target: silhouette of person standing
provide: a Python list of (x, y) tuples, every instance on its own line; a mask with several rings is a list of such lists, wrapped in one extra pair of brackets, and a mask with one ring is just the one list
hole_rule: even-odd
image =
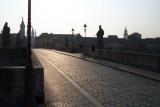
[(10, 39), (10, 28), (8, 27), (8, 23), (6, 21), (5, 24), (3, 28), (2, 35), (2, 41), (3, 39), (2, 47), (4, 48), (8, 48), (9, 47)]
[(97, 35), (97, 48), (99, 49), (103, 49), (104, 47), (103, 39), (104, 31), (101, 26), (102, 25), (99, 25), (99, 29), (96, 35)]
[(92, 48), (92, 52), (95, 52), (95, 45), (93, 43)]

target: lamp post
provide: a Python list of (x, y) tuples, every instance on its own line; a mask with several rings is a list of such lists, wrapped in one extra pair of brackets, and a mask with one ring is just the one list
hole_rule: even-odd
[(28, 45), (28, 57), (31, 57), (31, 0), (28, 0), (28, 22), (27, 31)]
[(35, 107), (35, 102), (33, 90), (34, 91), (33, 85), (34, 87), (33, 80), (34, 82), (33, 77), (33, 71), (32, 73), (33, 69), (31, 57), (31, 53), (32, 55), (31, 50), (31, 0), (28, 0), (28, 19), (27, 34), (27, 44), (28, 42), (27, 49), (27, 60), (26, 64), (25, 77), (25, 106), (28, 107)]
[(72, 53), (73, 51), (73, 47), (74, 49), (73, 44), (73, 39), (74, 33), (74, 29), (72, 28), (71, 32), (72, 30)]
[(84, 27), (85, 39), (85, 47), (87, 47), (87, 46), (86, 33), (87, 25), (85, 23), (84, 26), (82, 27)]

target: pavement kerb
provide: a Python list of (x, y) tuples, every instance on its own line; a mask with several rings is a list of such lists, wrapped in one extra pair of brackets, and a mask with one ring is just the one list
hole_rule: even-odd
[[(69, 54), (71, 53), (66, 53), (54, 50), (46, 49), (45, 50), (51, 51), (62, 54), (73, 57), (88, 61), (95, 63), (100, 64), (104, 66), (105, 66), (118, 70), (129, 73), (139, 76), (141, 76), (141, 77), (149, 79), (155, 81), (160, 82), (160, 78), (157, 78), (150, 75), (147, 75), (143, 73), (132, 72), (131, 70), (128, 70), (124, 67), (119, 67), (115, 65), (107, 63), (106, 63), (95, 61), (88, 59), (80, 57), (73, 55)], [(136, 69), (138, 69), (137, 67)]]

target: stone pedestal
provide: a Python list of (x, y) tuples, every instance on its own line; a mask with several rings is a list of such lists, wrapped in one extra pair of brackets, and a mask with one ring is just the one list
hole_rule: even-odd
[[(0, 107), (25, 107), (26, 86), (26, 79), (25, 81), (26, 75), (26, 66), (25, 68), (26, 62), (26, 50), (25, 48), (13, 49), (14, 48), (10, 49), (9, 48), (7, 49), (0, 49), (0, 90)], [(32, 56), (33, 69), (32, 70), (33, 79), (34, 79), (32, 83), (33, 85), (32, 89), (34, 98), (36, 105), (42, 104), (41, 105), (45, 104), (44, 103), (44, 79), (43, 68), (34, 54)]]
[(104, 43), (102, 39), (98, 39), (97, 42), (97, 46), (96, 44), (97, 49), (104, 49)]

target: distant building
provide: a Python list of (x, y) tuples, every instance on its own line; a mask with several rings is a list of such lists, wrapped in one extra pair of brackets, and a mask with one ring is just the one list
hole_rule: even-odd
[(22, 16), (22, 21), (20, 25), (20, 29), (19, 33), (21, 38), (25, 38), (25, 26), (24, 21)]
[[(73, 34), (75, 35), (69, 34), (55, 34), (49, 33), (51, 34), (46, 33), (42, 33), (39, 37), (36, 37), (36, 48), (46, 48), (60, 50), (64, 51), (68, 51), (72, 49), (73, 46), (74, 50), (78, 50), (78, 51), (85, 48), (91, 48), (94, 44), (96, 47), (97, 38), (95, 37), (83, 37), (79, 34)], [(104, 43), (104, 49), (109, 50), (115, 50), (140, 52), (149, 52), (160, 53), (160, 38), (142, 39), (142, 35), (141, 34), (136, 32), (129, 35), (128, 36), (127, 28), (125, 31), (127, 36), (124, 36), (128, 38), (127, 39), (123, 38), (118, 38), (118, 36), (116, 35), (108, 35), (108, 37), (104, 37), (103, 39)], [(85, 41), (86, 39), (86, 43)]]
[(134, 33), (132, 33), (132, 34), (128, 36), (128, 40), (124, 43), (127, 43), (125, 44), (128, 51), (129, 50), (134, 51), (132, 50), (138, 51), (142, 49), (143, 47), (142, 48), (142, 43), (141, 34), (136, 32)]
[(126, 27), (125, 26), (124, 35), (124, 39), (127, 40), (128, 38), (128, 32)]
[(141, 34), (136, 32), (134, 33), (133, 33), (130, 35), (128, 37), (129, 40), (140, 40), (141, 38)]
[(82, 46), (84, 41), (83, 38), (80, 34), (76, 34), (72, 35), (73, 34), (55, 34), (49, 33), (51, 34), (46, 33), (42, 33), (39, 37), (36, 37), (36, 47), (39, 48), (48, 48), (52, 49), (51, 48), (59, 50), (71, 50), (71, 48), (75, 48), (75, 49), (80, 47), (84, 47)]
[(20, 26), (20, 30), (18, 34), (16, 35), (19, 35), (20, 43), (20, 47), (26, 47), (27, 45), (27, 39), (25, 35), (25, 24), (22, 16), (22, 20)]
[(108, 35), (108, 39), (118, 39), (118, 36), (116, 35)]

